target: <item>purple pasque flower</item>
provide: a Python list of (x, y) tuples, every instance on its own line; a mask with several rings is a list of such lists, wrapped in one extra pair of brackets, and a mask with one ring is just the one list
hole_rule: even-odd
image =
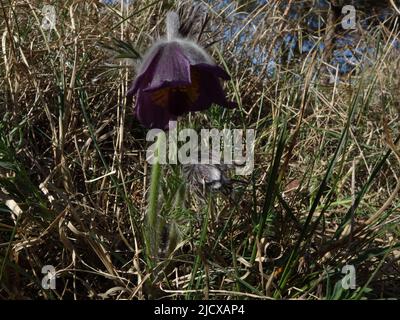
[[(176, 38), (177, 30), (176, 13), (169, 13), (170, 17), (167, 16), (167, 23), (168, 39), (155, 43), (144, 58), (135, 80), (127, 93), (128, 99), (136, 94), (135, 116), (145, 127), (167, 129), (170, 120), (176, 120), (177, 117), (189, 112), (194, 112), (208, 109), (214, 103), (227, 108), (235, 107), (234, 103), (227, 100), (219, 79), (230, 80), (229, 75), (211, 59), (209, 55), (200, 47), (191, 40)], [(173, 21), (168, 24), (168, 20)]]

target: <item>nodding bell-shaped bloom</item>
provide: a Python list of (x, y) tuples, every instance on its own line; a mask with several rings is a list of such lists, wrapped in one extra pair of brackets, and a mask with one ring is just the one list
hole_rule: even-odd
[(230, 80), (229, 76), (222, 68), (218, 66), (204, 50), (192, 41), (177, 37), (179, 24), (177, 13), (169, 12), (167, 16), (167, 38), (153, 45), (143, 60), (138, 72), (137, 76), (127, 94), (130, 99), (136, 94), (135, 116), (147, 128), (167, 129), (170, 120), (176, 120), (180, 116), (186, 113), (199, 111), (207, 109), (214, 103), (227, 108), (235, 107), (235, 103), (227, 101), (219, 79)]

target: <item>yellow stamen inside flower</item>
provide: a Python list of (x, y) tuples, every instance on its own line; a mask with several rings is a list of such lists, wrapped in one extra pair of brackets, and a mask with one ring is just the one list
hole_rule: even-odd
[(174, 88), (162, 88), (153, 92), (151, 96), (152, 101), (158, 106), (165, 108), (169, 105), (170, 99), (173, 93), (179, 92), (185, 95), (188, 103), (193, 104), (197, 99), (200, 93), (200, 77), (198, 71), (191, 67), (191, 84), (189, 85), (173, 87)]

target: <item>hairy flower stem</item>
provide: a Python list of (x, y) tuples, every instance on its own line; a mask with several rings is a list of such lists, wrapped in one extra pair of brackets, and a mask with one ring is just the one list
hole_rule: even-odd
[(148, 259), (151, 260), (157, 255), (159, 235), (158, 211), (158, 207), (159, 193), (161, 181), (162, 167), (160, 163), (160, 146), (166, 143), (164, 133), (160, 132), (157, 137), (156, 145), (154, 151), (154, 161), (152, 167), (150, 187), (148, 203), (147, 221), (146, 244), (146, 251)]
[(179, 25), (180, 27), (179, 17), (176, 12), (170, 11), (167, 13), (166, 20), (166, 28), (167, 40), (170, 41), (173, 39), (177, 38), (179, 34)]

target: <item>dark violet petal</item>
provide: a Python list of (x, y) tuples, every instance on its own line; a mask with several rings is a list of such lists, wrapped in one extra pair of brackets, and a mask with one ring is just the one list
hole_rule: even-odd
[(153, 92), (161, 89), (168, 88), (173, 88), (186, 86), (190, 85), (190, 81), (174, 80), (173, 81), (165, 82), (162, 83), (162, 84), (152, 87), (143, 88), (143, 91), (148, 92)]
[(131, 86), (128, 91), (127, 96), (131, 96), (137, 93), (139, 87), (147, 85), (151, 80), (149, 77), (154, 71), (159, 56), (162, 50), (166, 43), (160, 43), (153, 46), (145, 56), (143, 59), (137, 75)]
[(207, 109), (214, 103), (227, 108), (232, 108), (236, 106), (236, 104), (227, 100), (219, 79), (217, 77), (215, 74), (207, 71), (202, 67), (198, 72), (200, 79), (200, 85), (199, 83), (200, 93), (195, 103), (191, 105), (190, 110), (191, 112), (199, 111)]
[(136, 78), (132, 83), (128, 90), (126, 95), (128, 98), (132, 98), (132, 96), (136, 94), (138, 89), (138, 81), (136, 81), (140, 78)]
[(213, 74), (214, 75), (217, 77), (221, 78), (224, 80), (230, 80), (231, 78), (227, 72), (224, 69), (217, 65), (214, 65), (202, 63), (201, 64), (197, 64), (192, 67), (194, 67), (198, 70)]
[(178, 44), (174, 42), (170, 42), (163, 47), (162, 48), (154, 61), (154, 69), (148, 75), (151, 79), (149, 85), (144, 85), (141, 87), (149, 91), (150, 90), (157, 90), (161, 88), (190, 85), (191, 81), (190, 76), (190, 64), (188, 59), (186, 58)]
[(148, 93), (139, 90), (138, 93), (135, 109), (135, 115), (142, 125), (148, 128), (168, 129), (168, 122), (171, 120), (176, 120), (175, 116), (170, 114), (167, 108), (163, 108), (155, 105)]
[(138, 83), (139, 85), (140, 81), (137, 81), (141, 78), (139, 77), (134, 80), (129, 88), (127, 93), (127, 97), (131, 97), (136, 94), (139, 88)]

